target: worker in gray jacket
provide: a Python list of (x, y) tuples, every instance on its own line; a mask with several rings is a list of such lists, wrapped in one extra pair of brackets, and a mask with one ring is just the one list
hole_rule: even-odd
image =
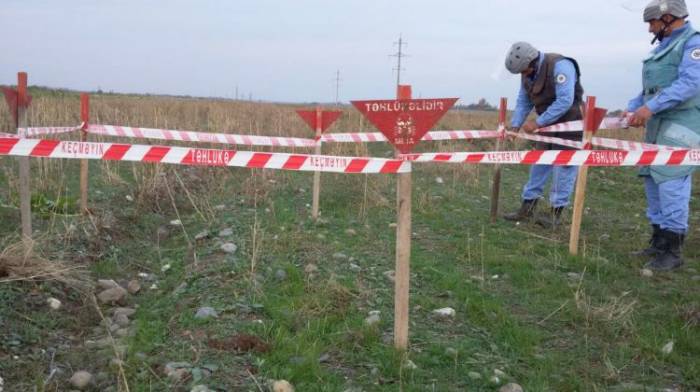
[[(511, 47), (506, 58), (506, 67), (512, 74), (521, 74), (521, 84), (514, 114), (511, 123), (511, 130), (531, 133), (537, 129), (559, 123), (583, 119), (581, 109), (583, 90), (580, 80), (581, 73), (578, 64), (574, 59), (553, 53), (542, 53), (528, 43), (518, 42)], [(541, 214), (535, 222), (546, 227), (556, 227), (560, 222), (562, 211), (568, 206), (579, 168), (574, 166), (532, 165), (529, 178), (523, 189), (521, 207), (516, 211), (504, 216), (505, 220), (516, 221), (527, 220), (533, 216), (539, 199), (542, 195), (549, 179), (553, 176), (549, 196), (551, 208), (549, 213)], [(550, 134), (549, 136), (580, 141), (582, 137), (582, 132), (563, 132)], [(564, 149), (572, 148), (544, 143), (537, 143), (536, 148), (541, 150)], [(533, 107), (538, 115), (535, 120), (526, 121)]]

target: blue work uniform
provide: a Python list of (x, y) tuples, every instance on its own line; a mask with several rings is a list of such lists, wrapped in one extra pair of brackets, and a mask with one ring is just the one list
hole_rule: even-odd
[[(674, 31), (660, 43), (644, 61), (643, 80), (644, 90), (636, 97), (629, 102), (628, 111), (633, 112), (645, 105), (653, 114), (647, 125), (645, 141), (649, 143), (690, 148), (700, 148), (700, 33), (694, 30), (689, 22), (683, 27)], [(644, 177), (647, 202), (647, 216), (652, 224), (657, 225), (662, 229), (685, 235), (688, 229), (689, 207), (692, 181), (691, 177), (694, 167), (686, 166), (645, 166), (640, 169), (640, 175)]]
[[(540, 198), (544, 193), (544, 189), (551, 176), (552, 182), (549, 197), (551, 206), (555, 208), (567, 206), (574, 187), (579, 167), (573, 166), (532, 165), (529, 178), (523, 189), (522, 200), (532, 200)], [(563, 58), (555, 63), (553, 75), (555, 79), (556, 99), (535, 121), (540, 128), (550, 125), (555, 123), (571, 109), (575, 99), (575, 88), (579, 77), (574, 63), (568, 59)], [(512, 127), (521, 128), (534, 106), (526, 90), (521, 86), (518, 96), (516, 107), (511, 123)], [(533, 81), (537, 79), (541, 70), (544, 59), (544, 54), (540, 52), (537, 70), (531, 77)]]

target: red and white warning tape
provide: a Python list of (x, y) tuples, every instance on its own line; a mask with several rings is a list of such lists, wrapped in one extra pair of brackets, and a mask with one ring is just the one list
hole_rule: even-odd
[[(550, 126), (541, 128), (535, 131), (537, 133), (564, 132), (582, 132), (584, 125), (582, 119), (577, 121), (574, 121), (557, 124)], [(629, 128), (628, 122), (628, 118), (607, 117), (603, 119), (600, 129), (624, 129)]]
[(442, 153), (408, 154), (402, 157), (415, 162), (433, 162), (483, 164), (505, 164), (583, 166), (640, 166), (651, 165), (656, 166), (679, 165), (700, 166), (700, 149), (670, 151), (666, 150), (644, 151), (598, 150), (557, 150), (543, 151), (539, 150), (529, 151), (476, 152)]
[[(498, 131), (470, 130), (448, 130), (446, 131), (435, 131), (429, 132), (420, 140), (425, 141), (458, 140), (488, 138), (494, 138), (499, 136)], [(320, 140), (324, 142), (353, 143), (376, 142), (386, 142), (387, 139), (382, 133), (332, 133), (322, 135)]]
[(648, 150), (644, 151), (598, 150), (470, 152), (409, 154), (403, 156), (403, 160), (360, 157), (347, 157), (278, 153), (270, 153), (178, 147), (64, 141), (41, 139), (12, 138), (0, 138), (0, 155), (23, 156), (50, 158), (110, 160), (208, 166), (222, 166), (344, 173), (400, 173), (411, 172), (411, 162), (440, 162), (482, 164), (517, 164), (532, 165), (537, 164), (589, 166), (689, 165), (700, 166), (700, 149), (686, 150)]
[(189, 131), (172, 130), (106, 125), (91, 125), (88, 126), (88, 133), (120, 137), (139, 138), (193, 142), (198, 142), (239, 145), (258, 146), (308, 147), (312, 147), (316, 145), (315, 141), (311, 139), (296, 138), (288, 137), (275, 137), (248, 135), (241, 135), (221, 133), (209, 133)]
[(315, 171), (341, 173), (403, 173), (411, 171), (411, 163), (406, 161), (376, 158), (311, 155), (280, 153), (268, 153), (226, 150), (202, 149), (183, 147), (138, 145), (124, 144), (63, 141), (43, 139), (0, 138), (0, 155), (23, 156), (50, 158), (108, 160), (206, 166), (221, 166), (274, 169), (301, 171)]
[[(213, 133), (133, 127), (106, 125), (94, 125), (90, 124), (87, 129), (89, 133), (120, 137), (197, 142), (257, 146), (304, 147), (312, 147), (316, 146), (316, 141), (312, 139), (285, 137), (275, 137), (248, 135), (241, 135), (221, 133)], [(451, 130), (449, 131), (435, 131), (427, 133), (422, 140), (427, 141), (452, 140), (486, 138), (498, 137), (498, 131), (459, 130)], [(374, 133), (341, 133), (325, 134), (321, 136), (320, 141), (325, 142), (350, 143), (379, 142), (386, 142), (387, 138), (383, 134), (376, 132)]]
[(642, 151), (665, 150), (669, 151), (684, 150), (684, 148), (667, 146), (663, 145), (650, 144), (638, 142), (606, 138), (595, 137), (591, 140), (593, 145), (603, 147), (631, 151)]
[(81, 125), (69, 127), (41, 127), (19, 128), (17, 135), (20, 137), (30, 138), (38, 136), (49, 135), (56, 135), (61, 134), (68, 133), (80, 130), (82, 127), (82, 123)]
[[(595, 137), (590, 141), (593, 146), (629, 151), (646, 151), (665, 150), (669, 151), (684, 150), (683, 148), (643, 143), (631, 141), (606, 138)], [(575, 141), (559, 138), (532, 134), (508, 132), (508, 135), (515, 136), (519, 138), (571, 147), (579, 149), (583, 149), (583, 143), (579, 141)]]
[(378, 132), (372, 133), (335, 133), (323, 134), (319, 140), (323, 142), (348, 143), (354, 143), (377, 142), (385, 142), (389, 140), (382, 134)]
[[(252, 135), (244, 135), (173, 130), (105, 125), (90, 125), (86, 128), (89, 133), (120, 137), (141, 138), (163, 140), (257, 146), (302, 147), (314, 147), (318, 142), (312, 139), (286, 137), (275, 137)], [(428, 132), (421, 140), (429, 141), (495, 138), (503, 136), (503, 128), (496, 131), (486, 130), (453, 130)], [(681, 150), (680, 148), (668, 147), (622, 140), (602, 138), (593, 138), (592, 145), (628, 151)], [(380, 133), (336, 133), (322, 135), (320, 142), (337, 142), (341, 143), (386, 142), (386, 137)], [(18, 129), (18, 135), (0, 133), (0, 137), (12, 138), (62, 134), (82, 129), (84, 124), (73, 127), (44, 127), (22, 128)], [(581, 142), (546, 136), (542, 134), (519, 134), (508, 132), (509, 135), (516, 135), (521, 138), (531, 140), (557, 144), (580, 149), (584, 146)], [(580, 131), (583, 127), (583, 121), (573, 121), (539, 129), (537, 133)], [(609, 117), (604, 119), (601, 128), (616, 129), (627, 127), (627, 119)]]
[(539, 142), (550, 143), (559, 145), (563, 146), (572, 147), (578, 149), (582, 149), (583, 145), (582, 141), (576, 141), (560, 138), (543, 136), (534, 134), (529, 134), (522, 132), (517, 133), (508, 131), (507, 134), (511, 136), (515, 136), (519, 138)]

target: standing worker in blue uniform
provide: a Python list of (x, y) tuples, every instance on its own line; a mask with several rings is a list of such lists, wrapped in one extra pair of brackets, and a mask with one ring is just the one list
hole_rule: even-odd
[[(520, 42), (513, 45), (508, 53), (505, 64), (507, 69), (514, 74), (521, 74), (521, 85), (514, 114), (511, 123), (511, 130), (532, 133), (537, 129), (555, 124), (582, 119), (582, 103), (583, 89), (580, 82), (581, 73), (576, 60), (554, 53), (542, 53), (528, 43)], [(533, 217), (539, 198), (543, 196), (545, 187), (551, 176), (552, 180), (549, 196), (551, 212), (537, 217), (536, 222), (543, 226), (553, 228), (560, 224), (562, 211), (569, 205), (570, 197), (574, 187), (578, 170), (577, 166), (533, 165), (530, 171), (529, 179), (523, 189), (521, 206), (517, 211), (504, 215), (505, 220), (516, 221), (528, 220)], [(581, 141), (583, 132), (562, 132), (547, 135), (565, 139)], [(544, 143), (537, 143), (536, 148), (541, 150), (564, 149), (572, 148)], [(533, 107), (538, 116), (535, 120), (526, 121)]]
[[(654, 0), (645, 8), (643, 17), (654, 37), (653, 43), (660, 42), (643, 62), (643, 91), (629, 103), (627, 111), (633, 113), (630, 122), (631, 126), (646, 126), (645, 142), (655, 144), (691, 148), (700, 148), (700, 34), (686, 21), (688, 10), (684, 0)], [(688, 228), (689, 211), (693, 166), (646, 166), (641, 168), (640, 175), (644, 178), (647, 203), (647, 214), (652, 226), (652, 235), (650, 247), (636, 254), (655, 258), (646, 267), (660, 271), (673, 270), (683, 265), (681, 250)]]

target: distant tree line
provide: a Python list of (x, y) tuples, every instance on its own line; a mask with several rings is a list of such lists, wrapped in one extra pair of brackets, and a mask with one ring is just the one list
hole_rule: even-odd
[(490, 104), (485, 98), (481, 98), (478, 102), (465, 105), (458, 105), (454, 108), (461, 110), (478, 111), (496, 111), (499, 109), (495, 106)]

